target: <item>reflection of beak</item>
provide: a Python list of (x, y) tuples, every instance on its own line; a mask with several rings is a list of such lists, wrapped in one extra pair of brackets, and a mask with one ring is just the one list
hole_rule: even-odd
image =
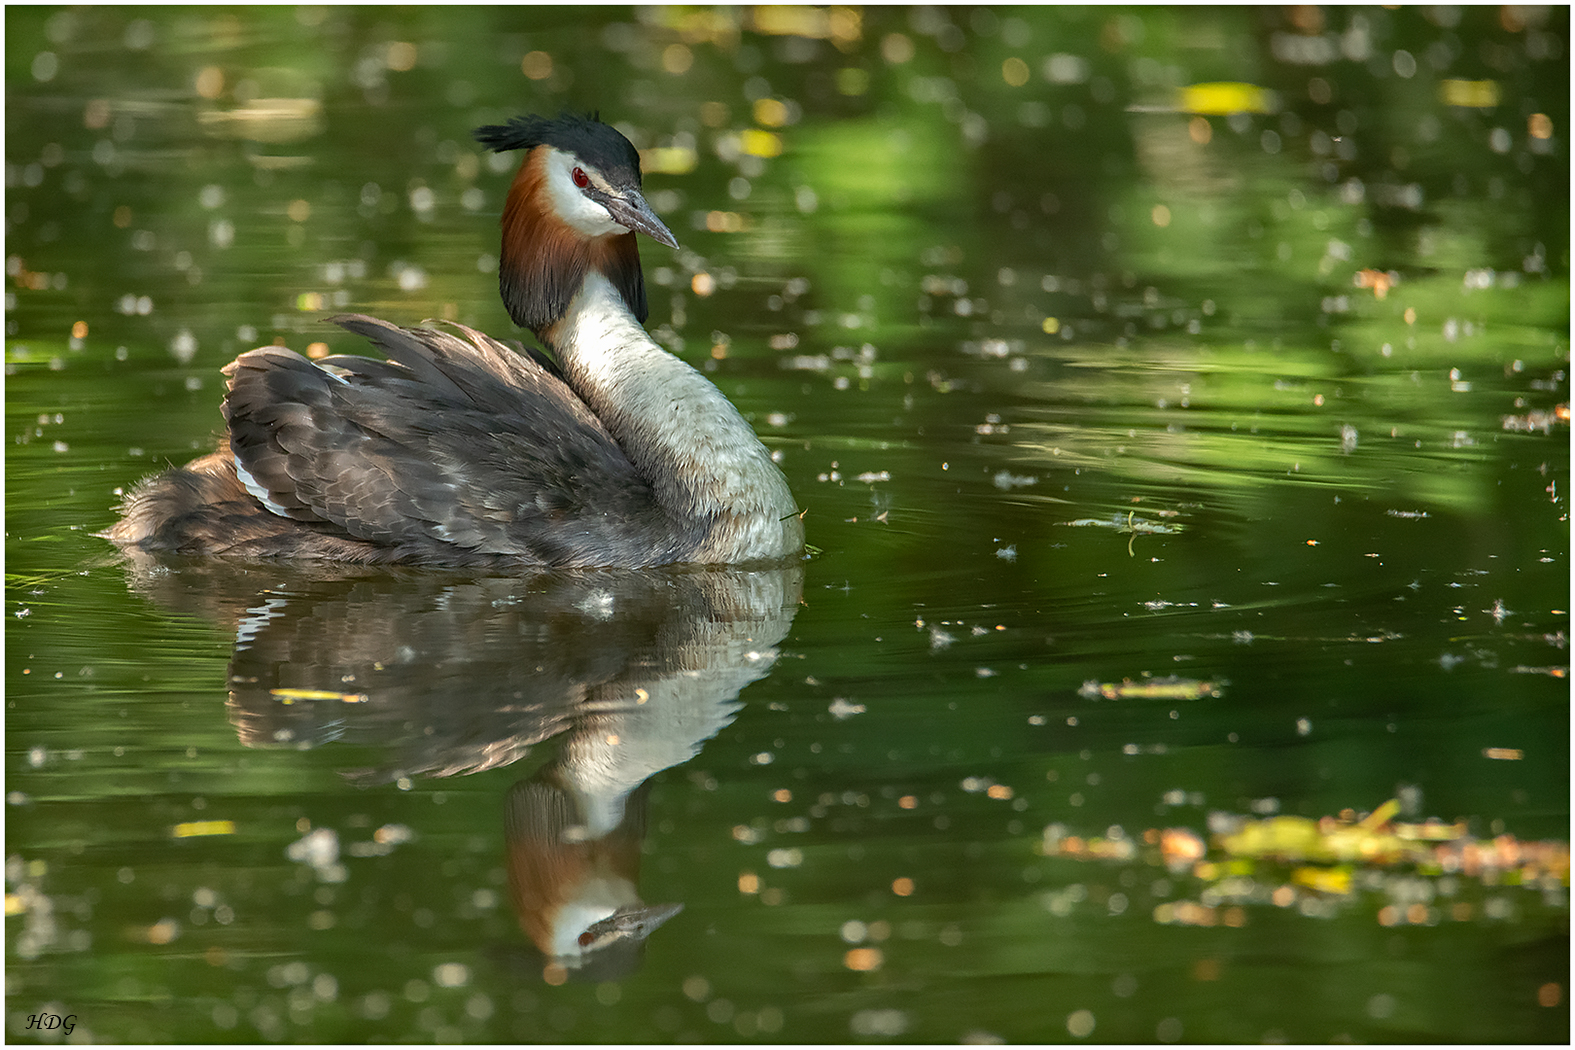
[(579, 944), (586, 954), (616, 943), (641, 943), (657, 928), (683, 910), (682, 902), (654, 905), (631, 905), (620, 908), (607, 918), (590, 925), (579, 937)]
[(629, 230), (645, 234), (660, 243), (675, 249), (679, 247), (675, 237), (657, 216), (640, 193), (636, 190), (630, 192), (628, 198), (610, 197), (606, 204), (614, 219)]

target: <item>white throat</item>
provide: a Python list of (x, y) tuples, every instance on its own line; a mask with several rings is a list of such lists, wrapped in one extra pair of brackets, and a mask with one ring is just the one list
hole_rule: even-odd
[(747, 422), (721, 392), (696, 370), (658, 346), (634, 318), (620, 294), (601, 274), (592, 272), (553, 332), (553, 344), (575, 389), (604, 422), (635, 466), (653, 483), (660, 501), (678, 516), (718, 519), (717, 549), (705, 551), (706, 559), (739, 561), (789, 556), (802, 547), (802, 530), (787, 482)]

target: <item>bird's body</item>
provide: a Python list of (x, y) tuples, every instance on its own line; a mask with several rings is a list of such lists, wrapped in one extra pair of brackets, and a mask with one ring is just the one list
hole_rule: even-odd
[(677, 245), (640, 194), (638, 155), (620, 133), (593, 120), (565, 116), (552, 120), (529, 117), (476, 133), (493, 148), (528, 150), (504, 209), (500, 286), (511, 315), (540, 338), (553, 357), (511, 348), (466, 326), (403, 328), (358, 314), (333, 320), (379, 345), (389, 360), (340, 355), (315, 363), (282, 348), (266, 347), (243, 354), (225, 369), (227, 437), (215, 453), (144, 482), (126, 499), (121, 520), (104, 535), (125, 547), (174, 553), (461, 565), (500, 561), (564, 567), (779, 561), (802, 551), (803, 529), (785, 478), (736, 408), (701, 374), (657, 345), (642, 327), (647, 308), (634, 231)]

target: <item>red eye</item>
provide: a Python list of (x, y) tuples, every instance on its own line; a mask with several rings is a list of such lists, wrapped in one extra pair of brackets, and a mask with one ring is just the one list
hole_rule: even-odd
[(590, 181), (583, 169), (579, 167), (575, 167), (572, 172), (572, 178), (576, 186), (583, 189), (590, 185)]

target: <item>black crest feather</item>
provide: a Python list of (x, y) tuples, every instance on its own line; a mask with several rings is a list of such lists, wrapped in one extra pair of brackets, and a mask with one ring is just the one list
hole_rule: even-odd
[[(637, 320), (644, 322), (648, 309), (634, 233), (596, 240), (554, 236), (568, 228), (551, 220), (551, 206), (532, 185), (534, 151), (543, 146), (569, 154), (596, 170), (619, 194), (639, 196), (641, 187), (640, 153), (625, 136), (593, 114), (581, 115), (565, 112), (554, 118), (532, 115), (517, 116), (505, 124), (475, 128), (474, 138), (494, 151), (525, 150), (526, 156), (505, 203), (502, 219), (503, 236), (499, 270), (500, 293), (514, 321), (540, 335), (561, 317), (591, 270), (599, 271), (617, 288)], [(595, 191), (586, 189), (587, 195), (595, 199)]]
[(476, 140), (493, 151), (529, 150), (543, 144), (573, 153), (598, 168), (616, 183), (620, 176), (630, 176), (636, 189), (641, 185), (639, 154), (631, 142), (613, 127), (600, 121), (597, 112), (582, 116), (565, 112), (554, 118), (531, 115), (516, 116), (504, 125), (489, 125), (476, 128), (473, 133)]

